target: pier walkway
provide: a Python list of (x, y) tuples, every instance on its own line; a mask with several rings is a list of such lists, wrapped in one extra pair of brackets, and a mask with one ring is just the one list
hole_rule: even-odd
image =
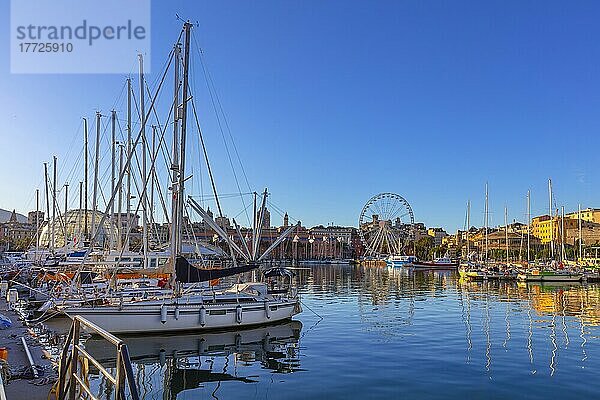
[[(5, 298), (0, 298), (0, 312), (12, 321), (12, 327), (0, 331), (0, 347), (5, 347), (8, 351), (7, 363), (13, 376), (3, 383), (7, 400), (44, 400), (48, 399), (51, 388), (56, 379), (56, 373), (48, 359), (43, 356), (42, 348), (36, 340), (33, 332), (19, 319), (19, 315), (15, 312), (10, 310)], [(32, 369), (21, 338), (25, 338), (33, 361), (37, 367), (38, 377), (33, 377)], [(7, 375), (3, 373), (3, 380)]]

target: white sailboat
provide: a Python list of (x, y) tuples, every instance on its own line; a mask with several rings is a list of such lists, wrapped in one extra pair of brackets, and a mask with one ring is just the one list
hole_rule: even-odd
[[(289, 319), (301, 311), (299, 297), (292, 283), (292, 275), (278, 269), (263, 274), (271, 279), (271, 286), (261, 282), (239, 283), (221, 291), (198, 287), (193, 284), (254, 270), (296, 227), (291, 225), (261, 254), (258, 249), (266, 208), (267, 190), (265, 189), (259, 214), (254, 218), (253, 239), (250, 248), (242, 236), (238, 224), (233, 220), (242, 245), (238, 245), (201, 205), (190, 197), (184, 203), (186, 126), (188, 102), (194, 98), (188, 92), (188, 78), (191, 23), (185, 23), (183, 29), (184, 40), (183, 63), (183, 79), (178, 78), (181, 47), (179, 43), (173, 48), (165, 74), (174, 60), (175, 80), (174, 118), (171, 192), (172, 191), (171, 247), (169, 264), (174, 278), (171, 283), (173, 290), (161, 291), (137, 298), (118, 292), (106, 296), (101, 304), (57, 305), (56, 309), (71, 317), (81, 316), (112, 333), (137, 332), (164, 332), (238, 327), (263, 324)], [(181, 255), (182, 239), (181, 229), (184, 219), (184, 209), (186, 205), (195, 210), (218, 236), (228, 244), (234, 264), (232, 268), (210, 270), (197, 268)], [(134, 148), (143, 136), (146, 122), (153, 108), (155, 97), (146, 115), (142, 114), (141, 127), (134, 144)], [(114, 204), (116, 194), (114, 190), (101, 220), (96, 226), (101, 226)], [(120, 186), (132, 161), (130, 153), (115, 186)], [(144, 264), (148, 261), (147, 239), (144, 233)], [(92, 249), (98, 232), (95, 230), (90, 243)], [(237, 265), (236, 257), (243, 260), (241, 265)], [(143, 196), (146, 190), (144, 181)]]

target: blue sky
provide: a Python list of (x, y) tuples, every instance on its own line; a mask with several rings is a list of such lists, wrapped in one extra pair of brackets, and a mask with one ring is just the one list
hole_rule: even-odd
[[(199, 22), (193, 35), (203, 50), (251, 186), (258, 191), (267, 185), (276, 204), (307, 225), (334, 223), (355, 226), (362, 205), (375, 193), (390, 191), (404, 196), (412, 205), (417, 220), (452, 231), (463, 226), (467, 199), (472, 201), (472, 224), (483, 222), (484, 183), (489, 181), (491, 225), (502, 224), (505, 204), (511, 219), (524, 219), (526, 191), (531, 188), (533, 214), (547, 212), (547, 178), (553, 178), (557, 205), (573, 211), (579, 202), (585, 207), (600, 207), (597, 149), (600, 143), (599, 27), (600, 3), (589, 1), (570, 3), (554, 1), (345, 1), (228, 1), (224, 2), (186, 1), (152, 2), (152, 71), (147, 80), (155, 79), (182, 25), (174, 14)], [(42, 182), (42, 164), (56, 154), (60, 160), (76, 158), (81, 134), (81, 117), (123, 108), (118, 99), (126, 77), (119, 75), (11, 75), (9, 59), (9, 1), (0, 1), (0, 12), (5, 20), (0, 29), (0, 42), (5, 50), (0, 53), (0, 207), (24, 212), (34, 208), (33, 192)], [(237, 191), (201, 76), (197, 78), (199, 113), (221, 193)], [(132, 74), (136, 68), (136, 54), (132, 54)], [(225, 213), (236, 215), (240, 210), (232, 208)]]

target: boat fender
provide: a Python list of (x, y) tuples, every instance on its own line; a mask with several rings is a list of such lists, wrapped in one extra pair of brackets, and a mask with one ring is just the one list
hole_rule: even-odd
[(241, 305), (238, 305), (236, 308), (236, 321), (238, 324), (242, 322), (242, 309)]
[(202, 338), (199, 340), (198, 349), (198, 354), (199, 356), (203, 354), (206, 350), (205, 340), (206, 339)]
[(162, 304), (160, 312), (161, 319), (160, 320), (162, 324), (165, 324), (167, 320), (167, 306), (164, 304)]
[(265, 310), (266, 318), (269, 319), (271, 318), (271, 312), (270, 308), (269, 303), (266, 299), (264, 302), (264, 306)]
[(175, 307), (174, 316), (176, 320), (178, 320), (180, 315), (180, 310), (178, 306)]
[(200, 325), (203, 326), (206, 324), (206, 310), (204, 306), (203, 305), (200, 309)]

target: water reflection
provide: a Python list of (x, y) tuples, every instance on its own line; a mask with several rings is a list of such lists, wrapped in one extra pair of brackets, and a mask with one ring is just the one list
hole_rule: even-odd
[[(581, 382), (593, 382), (600, 363), (598, 332), (600, 324), (600, 286), (593, 284), (520, 284), (503, 281), (473, 282), (460, 280), (452, 272), (422, 271), (376, 267), (325, 265), (295, 270), (305, 311), (286, 324), (233, 332), (163, 336), (125, 336), (133, 360), (142, 396), (147, 399), (224, 398), (272, 398), (301, 399), (326, 397), (330, 399), (361, 398), (477, 398), (481, 397), (502, 398), (597, 398), (600, 393), (594, 386)], [(84, 343), (89, 351), (104, 363), (114, 366), (114, 354), (102, 353), (110, 348), (93, 338)], [(110, 398), (112, 387), (95, 375), (90, 378), (104, 399)]]
[[(148, 399), (175, 399), (185, 391), (193, 391), (206, 389), (208, 383), (217, 383), (208, 390), (213, 398), (219, 398), (219, 390), (222, 383), (233, 381), (244, 383), (257, 383), (259, 379), (252, 367), (256, 366), (273, 373), (290, 373), (300, 370), (298, 342), (303, 325), (299, 320), (281, 324), (227, 332), (214, 332), (202, 334), (153, 335), (122, 336), (128, 347), (141, 397)], [(114, 368), (116, 364), (114, 349), (101, 338), (93, 337), (84, 342), (87, 351), (105, 367)], [(104, 394), (102, 398), (109, 399), (113, 393), (112, 385), (100, 374), (92, 375), (91, 379), (96, 381), (98, 392)]]

